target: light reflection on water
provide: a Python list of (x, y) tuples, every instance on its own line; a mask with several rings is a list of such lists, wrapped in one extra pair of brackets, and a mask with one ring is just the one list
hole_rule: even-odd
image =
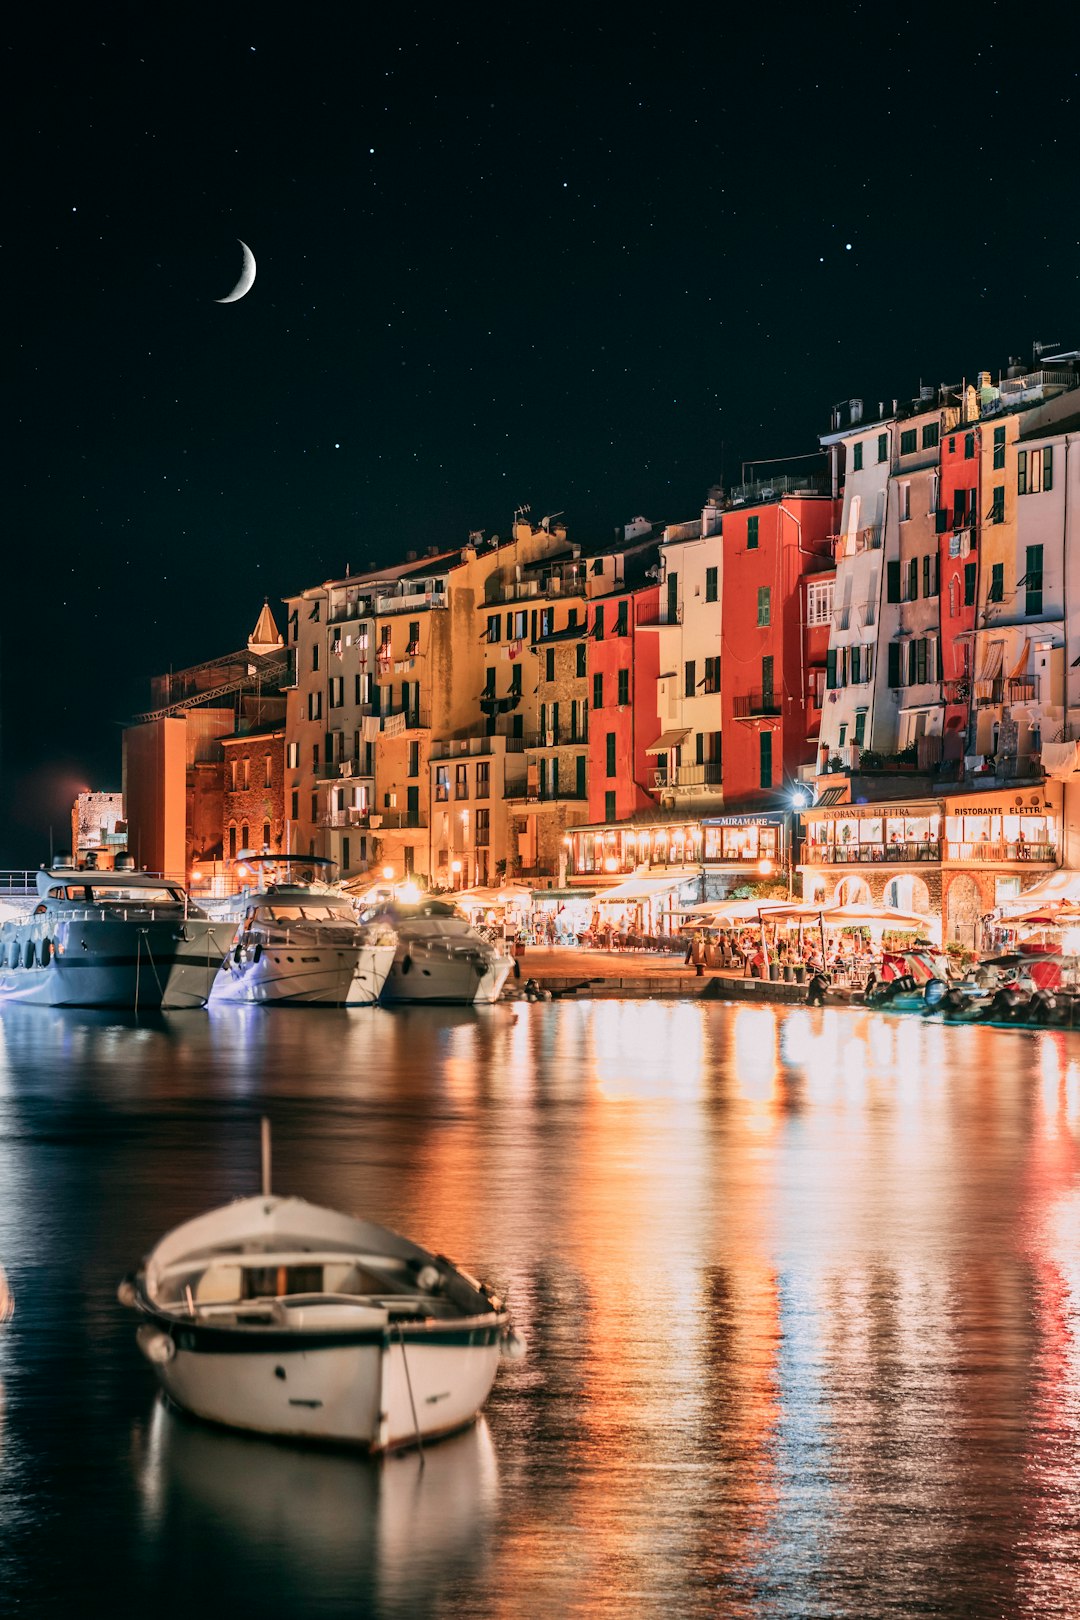
[[(886, 1613), (1070, 1615), (1080, 1612), (1076, 1524), (1080, 1509), (1080, 1036), (937, 1026), (847, 1011), (585, 1001), (474, 1010), (321, 1011), (237, 1009), (142, 1018), (5, 1008), (0, 1019), (0, 1251), (18, 1306), (0, 1341), (0, 1588), (12, 1613), (228, 1611), (316, 1615), (628, 1614), (877, 1616)], [(258, 1184), (258, 1115), (273, 1117), (275, 1185), (385, 1221), (450, 1254), (507, 1292), (531, 1354), (501, 1371), (484, 1425), (427, 1455), (386, 1463), (300, 1451), (204, 1428), (164, 1409), (134, 1348), (132, 1319), (115, 1304), (115, 1282), (167, 1226)]]

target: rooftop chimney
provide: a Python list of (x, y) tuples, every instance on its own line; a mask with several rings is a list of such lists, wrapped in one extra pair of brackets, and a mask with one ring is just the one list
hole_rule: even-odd
[(850, 417), (850, 421), (852, 425), (858, 424), (862, 420), (863, 412), (863, 400), (860, 398), (853, 398), (849, 401)]

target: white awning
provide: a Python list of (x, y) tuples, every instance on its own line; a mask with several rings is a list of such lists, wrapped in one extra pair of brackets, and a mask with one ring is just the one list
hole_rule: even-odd
[(681, 744), (689, 734), (689, 728), (677, 728), (665, 732), (651, 745), (646, 748), (645, 752), (649, 755), (656, 755), (667, 751)]
[(633, 877), (596, 896), (599, 904), (647, 900), (671, 893), (687, 882), (701, 877), (702, 868), (685, 868), (680, 875), (668, 874), (662, 877), (649, 876)]
[(1037, 906), (1053, 904), (1080, 904), (1080, 872), (1062, 869), (1052, 873), (1014, 898), (996, 908), (996, 914), (1005, 919), (1012, 915), (1018, 915), (1030, 912)]

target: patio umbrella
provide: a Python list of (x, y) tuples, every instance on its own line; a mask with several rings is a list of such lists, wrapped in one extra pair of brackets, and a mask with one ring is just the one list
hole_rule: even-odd
[(930, 925), (930, 919), (918, 914), (905, 912), (889, 906), (854, 902), (822, 909), (821, 915), (824, 923), (831, 926), (890, 926), (898, 930), (910, 931), (915, 929), (924, 930)]
[(758, 920), (760, 902), (753, 899), (730, 899), (724, 900), (701, 902), (684, 905), (677, 909), (684, 915), (714, 921), (719, 925)]

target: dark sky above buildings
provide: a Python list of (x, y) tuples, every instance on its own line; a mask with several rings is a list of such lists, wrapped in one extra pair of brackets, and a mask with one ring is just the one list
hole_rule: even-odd
[[(489, 9), (397, 6), (155, 8), (128, 4), (51, 14), (6, 43), (7, 202), (0, 253), (7, 298), (2, 744), (8, 854), (29, 859), (78, 786), (119, 787), (121, 722), (145, 701), (148, 675), (241, 646), (263, 601), (346, 570), (509, 526), (515, 506), (565, 512), (572, 536), (603, 537), (636, 514), (676, 521), (693, 515), (712, 482), (737, 479), (742, 460), (812, 451), (833, 402), (857, 393), (875, 402), (1030, 356), (1034, 339), (1077, 344), (1078, 229), (1076, 224), (1077, 76), (1071, 60), (1032, 62), (1017, 6), (903, 7)], [(246, 299), (219, 305), (240, 272), (239, 237), (252, 246), (259, 274)]]

